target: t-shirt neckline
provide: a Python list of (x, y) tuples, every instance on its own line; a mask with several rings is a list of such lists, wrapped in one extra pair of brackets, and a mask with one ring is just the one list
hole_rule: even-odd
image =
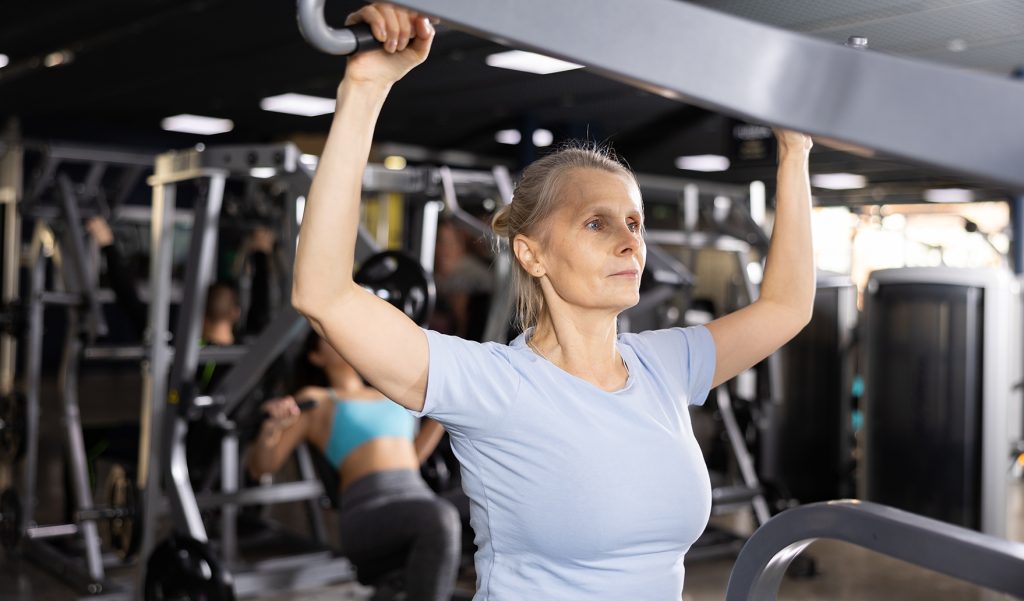
[(611, 391), (605, 390), (591, 382), (575, 375), (563, 369), (538, 353), (527, 343), (527, 339), (532, 336), (534, 328), (530, 327), (514, 339), (511, 346), (518, 348), (527, 352), (537, 359), (566, 376), (582, 383), (601, 393), (616, 395), (628, 391), (633, 385), (637, 368), (633, 360), (635, 356), (630, 348), (619, 343), (619, 334), (616, 338), (616, 349), (622, 357), (628, 372), (627, 379), (622, 387)]

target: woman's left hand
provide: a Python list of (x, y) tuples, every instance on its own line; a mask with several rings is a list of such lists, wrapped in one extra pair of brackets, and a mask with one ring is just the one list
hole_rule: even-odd
[(790, 130), (775, 128), (773, 130), (777, 139), (779, 147), (780, 155), (793, 151), (808, 153), (814, 144), (809, 135)]

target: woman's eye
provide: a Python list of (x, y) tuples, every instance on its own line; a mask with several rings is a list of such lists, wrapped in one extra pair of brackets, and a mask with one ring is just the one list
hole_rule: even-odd
[(589, 230), (597, 231), (601, 229), (601, 224), (600, 220), (594, 220), (587, 223), (586, 226)]
[(640, 226), (639, 222), (630, 222), (628, 226), (631, 232), (636, 232), (640, 230)]

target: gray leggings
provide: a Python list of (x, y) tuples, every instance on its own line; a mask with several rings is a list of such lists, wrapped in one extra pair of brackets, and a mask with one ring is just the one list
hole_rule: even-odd
[(418, 472), (410, 470), (389, 470), (368, 475), (351, 484), (342, 494), (340, 517), (340, 538), (342, 551), (355, 565), (360, 582), (373, 584), (383, 576), (397, 570), (402, 571), (408, 601), (447, 601), (451, 597), (459, 565), (461, 526), (458, 512), (449, 502), (436, 496), (423, 481)]

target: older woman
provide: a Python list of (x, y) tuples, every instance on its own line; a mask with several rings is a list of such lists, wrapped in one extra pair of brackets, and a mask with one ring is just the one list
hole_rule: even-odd
[(414, 13), (378, 3), (350, 16), (349, 23), (366, 21), (385, 49), (352, 57), (338, 91), (337, 110), (306, 209), (294, 274), (293, 302), (323, 336), (380, 391), (418, 415), (428, 415), (445, 425), (462, 466), (477, 545), (478, 600), (533, 599), (679, 600), (683, 584), (683, 557), (708, 521), (711, 501), (708, 474), (690, 426), (687, 405), (702, 403), (711, 389), (763, 359), (801, 330), (810, 319), (814, 290), (807, 167), (810, 139), (799, 134), (781, 131), (776, 222), (759, 300), (705, 326), (626, 334), (616, 333), (617, 314), (639, 302), (639, 279), (645, 263), (644, 214), (640, 191), (631, 172), (606, 152), (591, 148), (569, 148), (544, 157), (524, 170), (511, 203), (494, 217), (494, 230), (509, 239), (516, 261), (518, 316), (526, 331), (509, 345), (480, 344), (423, 330), (390, 305), (363, 290), (351, 281), (361, 182), (376, 119), (391, 86), (428, 55), (434, 32), (429, 21)]

